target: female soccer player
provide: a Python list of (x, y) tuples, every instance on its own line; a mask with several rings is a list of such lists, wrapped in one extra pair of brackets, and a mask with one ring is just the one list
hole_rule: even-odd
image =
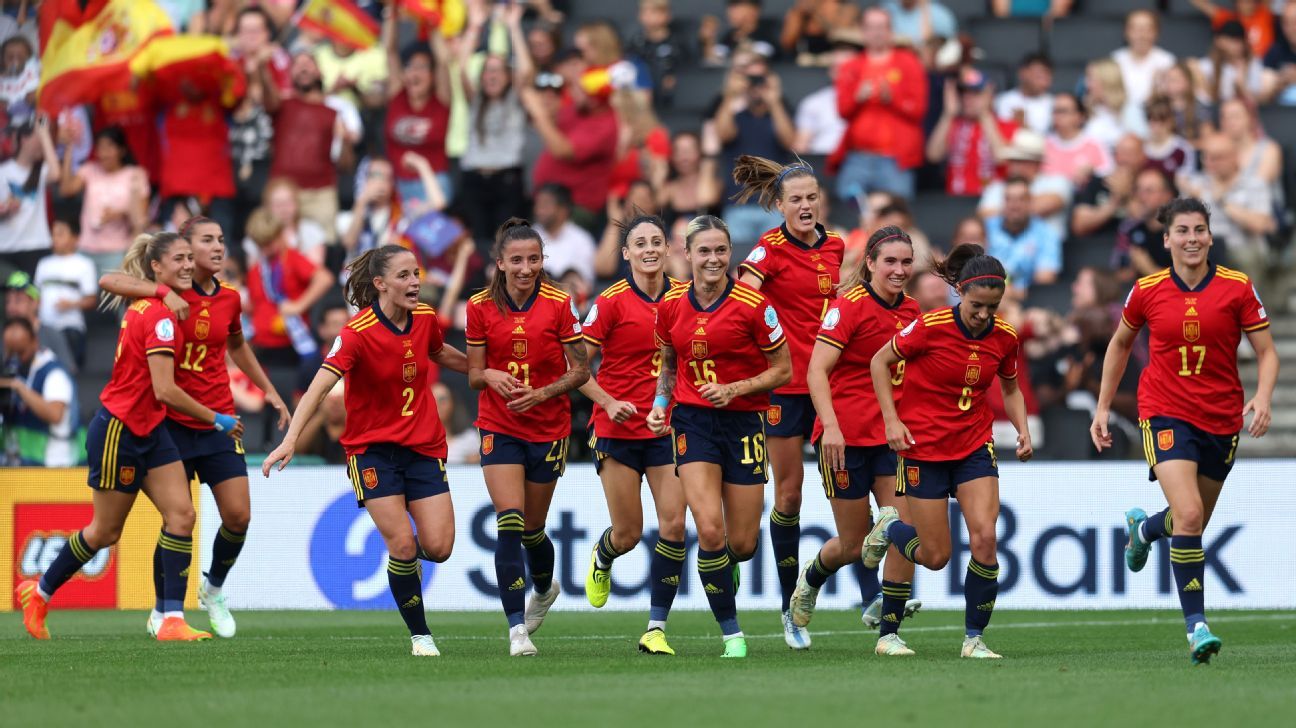
[[(777, 208), (786, 222), (765, 233), (740, 267), (740, 281), (776, 300), (782, 312), (792, 364), (792, 380), (772, 394), (767, 415), (769, 459), (773, 469), (775, 497), (769, 520), (769, 529), (782, 595), (782, 619), (785, 641), (791, 649), (807, 649), (811, 643), (810, 634), (791, 620), (789, 604), (798, 576), (804, 440), (812, 435), (815, 413), (805, 376), (816, 335), (835, 293), (844, 254), (844, 241), (819, 223), (821, 189), (812, 168), (801, 161), (787, 167), (760, 157), (745, 155), (738, 158), (733, 169), (734, 180), (743, 187), (736, 200), (740, 204), (755, 196), (766, 209)], [(872, 573), (872, 589), (863, 595), (866, 604), (877, 594), (876, 573)]]
[[(1018, 433), (1016, 455), (1024, 463), (1033, 455), (1024, 399), (1017, 383), (1018, 339), (1014, 329), (994, 315), (1005, 293), (1006, 277), (1002, 264), (975, 244), (962, 244), (935, 266), (935, 272), (955, 288), (962, 300), (956, 306), (928, 313), (908, 325), (872, 357), (870, 375), (884, 421), (887, 443), (899, 453), (895, 491), (905, 496), (911, 521), (901, 521), (895, 507), (881, 507), (879, 520), (866, 538), (863, 558), (866, 566), (875, 566), (894, 542), (904, 557), (935, 571), (947, 565), (952, 551), (946, 499), (957, 498), (968, 530), (971, 558), (965, 578), (965, 635), (961, 657), (999, 659), (981, 640), (990, 619), (997, 593), (996, 523), (999, 511), (998, 472), (992, 437), (993, 415), (985, 394), (998, 374), (1007, 414)], [(891, 369), (905, 361), (904, 394), (898, 413), (893, 397)]]
[(621, 253), (631, 266), (628, 276), (607, 288), (596, 300), (582, 328), (590, 361), (601, 351), (602, 361), (596, 380), (593, 376), (580, 390), (598, 406), (593, 415), (591, 442), (612, 525), (605, 530), (594, 549), (586, 582), (586, 594), (591, 606), (602, 607), (610, 595), (612, 562), (638, 545), (644, 528), (639, 483), (646, 478), (657, 510), (658, 541), (650, 558), (650, 616), (647, 630), (639, 641), (640, 652), (675, 655), (665, 638), (665, 623), (678, 590), (685, 554), (684, 495), (674, 469), (670, 437), (649, 431), (646, 422), (663, 359), (653, 335), (659, 303), (672, 286), (683, 285), (665, 275), (668, 241), (664, 223), (657, 216), (641, 215), (621, 225)]
[(765, 296), (728, 277), (731, 243), (724, 221), (705, 215), (693, 219), (687, 227), (685, 245), (693, 276), (692, 283), (669, 290), (659, 308), (655, 333), (662, 352), (662, 367), (647, 424), (654, 433), (665, 434), (671, 399), (677, 404), (669, 419), (677, 470), (698, 534), (698, 569), (707, 597), (724, 637), (724, 657), (743, 658), (748, 650), (736, 616), (735, 592), (738, 584), (736, 563), (750, 559), (756, 547), (763, 505), (763, 484), (767, 481), (763, 414), (769, 406), (769, 391), (790, 381), (792, 367), (779, 317)]
[[(1150, 480), (1158, 480), (1169, 506), (1149, 519), (1141, 508), (1132, 508), (1125, 514), (1129, 538), (1125, 553), (1127, 565), (1136, 573), (1144, 567), (1152, 541), (1169, 536), (1171, 566), (1186, 625), (1192, 664), (1207, 663), (1223, 644), (1207, 627), (1204, 605), (1205, 557), (1201, 538), (1232, 467), (1245, 415), (1255, 413), (1247, 432), (1261, 438), (1271, 423), (1271, 401), (1280, 366), (1264, 307), (1246, 275), (1209, 262), (1208, 254), (1213, 243), (1208, 208), (1196, 198), (1180, 198), (1166, 205), (1159, 213), (1165, 243), (1171, 252), (1172, 268), (1139, 279), (1126, 300), (1121, 325), (1113, 336), (1103, 367), (1102, 384), (1090, 435), (1099, 452), (1113, 444), (1108, 425), (1110, 406), (1139, 330), (1146, 325), (1150, 333), (1150, 362), (1139, 380), (1138, 405)], [(1236, 351), (1244, 331), (1257, 355), (1259, 376), (1256, 395), (1243, 406), (1244, 391), (1239, 379)]]
[[(163, 618), (155, 637), (161, 641), (190, 641), (211, 639), (211, 634), (191, 628), (182, 617), (188, 570), (192, 559), (192, 536), (195, 514), (180, 454), (163, 424), (168, 408), (237, 440), (244, 428), (232, 414), (214, 411), (196, 402), (174, 380), (176, 352), (184, 343), (174, 316), (159, 300), (173, 290), (184, 291), (191, 286), (193, 259), (189, 243), (174, 233), (137, 236), (121, 262), (124, 274), (153, 282), (154, 290), (131, 304), (122, 321), (111, 379), (101, 395), (102, 407), (91, 422), (87, 434), (88, 484), (93, 489), (94, 517), (89, 525), (71, 537), (38, 582), (27, 580), (16, 586), (26, 629), (35, 639), (50, 639), (44, 622), (51, 596), (100, 550), (115, 544), (141, 487), (162, 515)], [(125, 302), (121, 297), (113, 298), (112, 306)]]
[(440, 563), (450, 557), (455, 537), (454, 513), (445, 469), (446, 437), (429, 381), (432, 365), (466, 373), (466, 355), (444, 343), (434, 308), (419, 302), (420, 270), (414, 254), (398, 245), (385, 245), (364, 253), (351, 262), (344, 295), (359, 310), (338, 336), (300, 403), (282, 443), (265, 460), (261, 469), (266, 478), (276, 463), (280, 471), (293, 459), (297, 440), (325, 396), (342, 378), (348, 415), (341, 442), (346, 451), (349, 477), (359, 506), (367, 510), (388, 548), (388, 582), (394, 599), (409, 630), (413, 656), (440, 656), (427, 624), (419, 558)]
[[(794, 623), (804, 628), (813, 616), (818, 593), (829, 577), (843, 567), (858, 561), (871, 518), (868, 496), (871, 490), (880, 507), (891, 506), (908, 515), (903, 501), (895, 493), (896, 455), (889, 449), (868, 368), (874, 353), (921, 314), (917, 303), (903, 293), (913, 268), (913, 243), (901, 228), (887, 225), (874, 232), (866, 245), (863, 266), (840, 285), (841, 294), (825, 316), (811, 354), (807, 379), (817, 414), (814, 432), (825, 493), (832, 507), (839, 535), (826, 542), (816, 557), (801, 573), (790, 607)], [(896, 553), (887, 560), (877, 607), (881, 635), (876, 646), (877, 655), (913, 655), (897, 633), (912, 591), (914, 566)], [(889, 372), (894, 397), (898, 400), (906, 366), (901, 360)]]
[[(569, 392), (587, 382), (590, 372), (575, 304), (565, 292), (549, 283), (543, 271), (544, 250), (540, 236), (525, 219), (511, 218), (497, 230), (494, 251), (496, 270), (488, 288), (469, 298), (466, 335), (470, 386), (480, 391), (477, 423), (481, 436), (480, 451), (484, 477), (496, 513), (497, 533), (495, 564), (502, 605), (509, 624), (510, 655), (536, 655), (530, 634), (538, 630), (560, 591), (554, 575), (555, 550), (544, 529), (557, 480), (564, 473), (571, 422)], [(525, 589), (524, 551), (535, 593), (523, 609)]]
[[(289, 411), (243, 337), (240, 320), (241, 300), (237, 290), (217, 280), (225, 254), (225, 240), (219, 223), (198, 215), (181, 224), (179, 234), (190, 243), (194, 264), (191, 288), (168, 292), (162, 302), (176, 314), (184, 345), (175, 374), (176, 383), (195, 400), (214, 411), (234, 412), (234, 405), (225, 358), (226, 352), (255, 385), (266, 393), (266, 402), (278, 411), (280, 429), (288, 424)], [(199, 602), (209, 614), (212, 630), (222, 638), (234, 638), (237, 626), (226, 604), (223, 585), (242, 548), (250, 519), (250, 500), (243, 444), (170, 407), (166, 426), (183, 459), (186, 475), (191, 481), (195, 474), (210, 487), (223, 521), (212, 544), (210, 567), (198, 592)], [(100, 287), (113, 294), (134, 298), (152, 297), (157, 286), (144, 278), (109, 272), (100, 278)], [(154, 636), (162, 623), (163, 581), (163, 545), (156, 546), (154, 557), (154, 581), (157, 601), (146, 628)]]

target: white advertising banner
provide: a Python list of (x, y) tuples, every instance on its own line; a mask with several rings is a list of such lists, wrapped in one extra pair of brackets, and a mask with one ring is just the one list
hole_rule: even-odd
[[(1133, 463), (1009, 463), (1001, 467), (1002, 512), (999, 524), (1000, 609), (1177, 608), (1166, 542), (1159, 542), (1143, 571), (1134, 575), (1123, 566), (1124, 510), (1137, 505), (1152, 513), (1165, 506), (1158, 485), (1147, 481), (1147, 467)], [(251, 474), (253, 517), (245, 548), (225, 587), (232, 609), (390, 609), (383, 541), (363, 509), (357, 508), (344, 468), (340, 467), (289, 468), (265, 480), (257, 470)], [(1208, 608), (1288, 608), (1296, 605), (1296, 491), (1289, 487), (1296, 461), (1241, 461), (1234, 469), (1204, 539)], [(445, 564), (423, 564), (426, 601), (431, 610), (499, 610), (494, 573), (495, 516), (478, 467), (451, 466), (449, 472), (458, 528), (454, 553)], [(559, 485), (548, 519), (548, 533), (556, 548), (556, 574), (566, 595), (558, 603), (559, 609), (589, 609), (582, 595), (590, 549), (609, 523), (600, 483), (592, 465), (572, 464)], [(656, 537), (654, 508), (644, 487), (644, 545), (616, 561), (609, 609), (648, 610), (648, 557)], [(942, 573), (917, 569), (914, 594), (930, 608), (963, 608), (962, 583), (968, 556), (966, 534), (952, 502), (954, 557)], [(739, 608), (779, 608), (779, 590), (764, 523), (761, 543), (753, 560), (743, 564)], [(801, 559), (807, 561), (836, 529), (814, 465), (806, 464)], [(861, 601), (853, 576), (846, 568), (828, 583), (819, 600), (820, 608), (850, 608)], [(675, 606), (680, 609), (708, 608), (695, 573), (695, 537), (689, 520), (687, 568)], [(215, 534), (220, 518), (209, 491), (203, 488), (202, 534)], [(767, 508), (772, 505), (772, 485), (767, 487)], [(202, 543), (204, 564), (211, 557)]]

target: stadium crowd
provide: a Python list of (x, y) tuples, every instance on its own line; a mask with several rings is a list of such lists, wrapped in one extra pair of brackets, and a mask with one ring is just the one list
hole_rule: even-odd
[[(601, 21), (579, 0), (441, 0), (438, 26), (397, 0), (152, 0), (168, 14), (176, 33), (223, 36), (228, 46), (216, 85), (181, 80), (143, 103), (136, 90), (57, 110), (43, 106), (38, 0), (3, 0), (0, 23), (0, 281), (5, 287), (4, 359), (0, 377), (7, 463), (74, 464), (82, 417), (108, 375), (116, 321), (95, 310), (99, 276), (116, 269), (136, 233), (178, 229), (195, 214), (218, 221), (226, 238), (223, 280), (243, 295), (244, 331), (281, 392), (302, 392), (350, 314), (340, 292), (344, 265), (358, 254), (393, 241), (414, 250), (426, 274), (421, 296), (435, 307), (448, 340), (462, 343), (467, 296), (489, 280), (493, 230), (511, 215), (531, 218), (545, 239), (545, 271), (585, 309), (605, 286), (626, 273), (615, 224), (638, 211), (659, 212), (672, 232), (671, 276), (687, 278), (682, 229), (695, 214), (719, 214), (729, 224), (740, 259), (781, 217), (752, 203), (737, 204), (731, 170), (738, 155), (811, 160), (825, 189), (824, 212), (846, 239), (848, 267), (857, 266), (870, 233), (891, 223), (911, 232), (921, 268), (960, 242), (985, 242), (1011, 275), (1002, 314), (1023, 336), (1023, 387), (1032, 417), (1058, 407), (1080, 412), (1086, 424), (1098, 393), (1102, 359), (1131, 280), (1169, 265), (1154, 211), (1182, 193), (1209, 203), (1219, 260), (1249, 275), (1272, 310), (1285, 311), (1293, 282), (1283, 149), (1260, 124), (1263, 106), (1296, 104), (1296, 0), (1193, 1), (1210, 42), (1190, 53), (1166, 50), (1159, 2), (1127, 3), (1123, 48), (1093, 58), (1071, 45), (1051, 50), (1084, 60), (1074, 84), (1059, 81), (1055, 60), (1024, 39), (1012, 52), (1028, 51), (1008, 74), (986, 59), (1005, 50), (982, 46), (938, 0), (725, 0), (722, 15), (678, 18), (679, 0), (638, 0), (632, 23)], [(470, 415), (475, 404), (461, 378), (448, 377), (433, 388), (450, 436), (450, 462), (475, 462), (478, 450)], [(1068, 0), (977, 1), (981, 22), (1060, 26), (1091, 3)], [(299, 451), (341, 464), (342, 397), (335, 390), (301, 440)], [(237, 406), (248, 422), (248, 448), (267, 450), (278, 440), (261, 393), (230, 362)], [(923, 192), (976, 201), (958, 223), (923, 217)], [(950, 288), (934, 275), (916, 275), (910, 292), (925, 311), (948, 304)], [(1113, 406), (1134, 440), (1137, 352)], [(357, 47), (348, 27), (375, 27), (371, 45)], [(1109, 258), (1070, 254), (1086, 244), (1112, 251)], [(575, 396), (578, 428), (589, 418), (591, 403)]]

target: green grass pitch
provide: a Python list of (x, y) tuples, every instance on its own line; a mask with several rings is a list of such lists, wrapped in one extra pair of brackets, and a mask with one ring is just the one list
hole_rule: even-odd
[[(321, 726), (654, 726), (702, 725), (737, 728), (765, 725), (848, 725), (1087, 726), (1290, 725), (1296, 706), (1296, 612), (1215, 612), (1210, 623), (1225, 645), (1211, 666), (1190, 667), (1181, 620), (1172, 612), (997, 612), (986, 640), (1005, 660), (976, 663), (959, 659), (962, 613), (926, 612), (907, 622), (904, 634), (918, 656), (886, 659), (872, 655), (875, 633), (865, 630), (854, 612), (819, 612), (812, 626), (813, 649), (795, 654), (784, 647), (775, 612), (742, 612), (751, 655), (743, 662), (721, 661), (718, 632), (708, 612), (672, 614), (669, 635), (677, 658), (641, 656), (635, 648), (645, 617), (635, 613), (554, 612), (535, 636), (538, 658), (508, 658), (503, 616), (492, 613), (430, 613), (442, 658), (414, 658), (396, 612), (240, 612), (238, 638), (198, 644), (158, 644), (146, 637), (142, 612), (52, 612), (49, 624), (55, 640), (41, 644), (26, 637), (18, 614), (0, 614), (0, 725), (11, 726)], [(190, 613), (194, 626), (206, 626), (205, 614)]]

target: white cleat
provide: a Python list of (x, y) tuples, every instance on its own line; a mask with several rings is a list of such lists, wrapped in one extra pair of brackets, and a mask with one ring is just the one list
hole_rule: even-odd
[(157, 634), (160, 630), (164, 619), (163, 614), (155, 609), (150, 612), (147, 622), (147, 631), (150, 637), (156, 638)]
[(897, 508), (887, 506), (879, 509), (879, 517), (876, 523), (865, 539), (861, 554), (863, 564), (866, 569), (876, 569), (883, 559), (890, 544), (887, 528), (893, 523), (899, 520)]
[(412, 645), (411, 655), (415, 656), (423, 656), (438, 657), (441, 655), (431, 635), (417, 635), (411, 637)]
[(518, 625), (509, 629), (509, 646), (510, 656), (533, 656), (537, 654), (537, 649), (530, 639), (529, 634), (525, 625)]
[(797, 650), (804, 650), (810, 648), (811, 644), (811, 639), (807, 630), (803, 627), (797, 626), (793, 621), (790, 611), (782, 612), (782, 620), (785, 642), (790, 649)]
[(208, 613), (213, 633), (222, 638), (233, 638), (236, 633), (236, 626), (235, 621), (227, 606), (225, 597), (223, 593), (219, 593), (213, 596), (206, 591), (206, 581), (204, 580), (198, 589), (198, 599), (200, 604)]
[[(875, 598), (861, 614), (861, 621), (868, 629), (875, 629), (879, 628), (881, 621), (882, 595), (878, 594)], [(912, 600), (907, 600), (904, 610), (904, 618), (908, 619), (921, 610), (922, 602), (919, 600)]]
[(966, 637), (962, 644), (961, 657), (965, 658), (980, 659), (1001, 659), (1002, 656), (990, 650), (985, 644), (980, 636), (974, 636), (972, 637)]
[(536, 632), (541, 626), (548, 612), (560, 594), (558, 581), (555, 577), (548, 592), (541, 594), (533, 590), (528, 600), (524, 614), (525, 628), (529, 634)]
[(797, 627), (805, 628), (813, 618), (820, 589), (811, 587), (806, 578), (807, 569), (812, 568), (813, 561), (799, 573), (795, 589), (790, 600), (790, 611), (792, 623)]
[(875, 648), (875, 654), (882, 656), (912, 656), (916, 653), (902, 640), (898, 634), (892, 633), (879, 638)]

